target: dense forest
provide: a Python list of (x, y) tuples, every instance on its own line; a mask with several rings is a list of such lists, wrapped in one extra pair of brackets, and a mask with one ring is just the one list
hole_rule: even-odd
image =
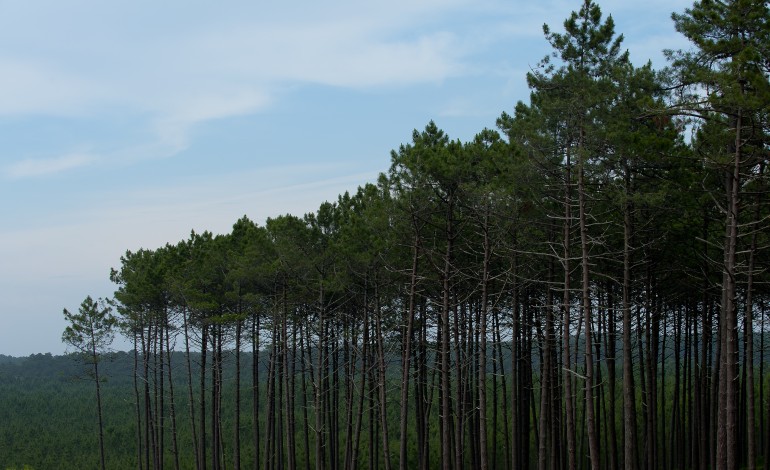
[[(770, 366), (766, 359), (768, 319), (770, 107), (770, 13), (766, 0), (704, 0), (673, 16), (674, 27), (691, 42), (691, 50), (667, 52), (670, 67), (633, 66), (612, 21), (592, 0), (584, 0), (559, 28), (543, 27), (553, 51), (526, 75), (532, 95), (467, 143), (452, 139), (432, 121), (391, 154), (390, 167), (378, 180), (302, 216), (282, 215), (260, 225), (243, 216), (228, 234), (197, 233), (159, 248), (127, 251), (110, 275), (117, 288), (113, 300), (85, 300), (77, 313), (64, 312), (70, 324), (62, 339), (80, 352), (88, 372), (79, 392), (88, 397), (90, 440), (59, 444), (68, 450), (89, 448), (91, 467), (154, 469), (169, 468), (356, 469), (426, 468), (649, 469), (753, 469), (770, 460)], [(112, 333), (124, 335), (135, 347), (111, 370), (106, 352)], [(34, 439), (17, 430), (3, 435), (3, 447)], [(3, 396), (2, 411), (22, 398)], [(52, 469), (46, 462), (9, 461)], [(1, 378), (2, 388), (19, 383)]]

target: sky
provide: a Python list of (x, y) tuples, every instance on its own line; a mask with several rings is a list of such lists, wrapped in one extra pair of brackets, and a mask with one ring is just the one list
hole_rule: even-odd
[[(126, 250), (152, 249), (188, 238), (191, 230), (226, 233), (243, 214), (261, 224), (269, 217), (315, 211), (321, 203), (374, 180), (390, 166), (390, 151), (411, 140), (411, 134), (432, 120), (452, 138), (468, 141), (505, 111), (511, 113), (517, 101), (528, 101), (526, 73), (551, 51), (541, 29), (545, 22), (556, 32), (582, 1), (452, 0), (289, 1), (285, 2), (180, 0), (115, 2), (95, 0), (0, 0), (0, 355), (62, 354), (63, 308), (75, 311), (86, 296), (110, 298), (115, 290), (108, 277)], [(662, 49), (688, 48), (686, 40), (675, 31), (670, 16), (693, 3), (680, 0), (635, 2), (611, 0), (599, 3), (605, 16), (611, 14), (634, 63), (665, 67)], [(127, 349), (129, 345), (117, 339), (114, 349)]]

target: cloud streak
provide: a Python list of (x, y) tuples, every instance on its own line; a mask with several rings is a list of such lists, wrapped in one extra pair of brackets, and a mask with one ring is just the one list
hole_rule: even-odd
[(98, 84), (76, 72), (69, 72), (43, 60), (23, 59), (4, 57), (0, 56), (0, 87), (3, 91), (0, 95), (0, 115), (8, 116), (37, 114), (67, 116), (79, 114), (103, 98), (103, 92)]
[(152, 126), (158, 138), (158, 145), (168, 149), (166, 153), (173, 154), (187, 148), (189, 141), (189, 136), (195, 125), (209, 121), (254, 113), (268, 106), (271, 100), (267, 94), (258, 90), (248, 89), (227, 93), (196, 96), (185, 99), (171, 107), (168, 111), (154, 120)]
[[(58, 22), (42, 23), (48, 32), (44, 38), (31, 38), (24, 61), (0, 56), (0, 83), (7, 92), (0, 99), (0, 114), (12, 115), (28, 113), (53, 114), (84, 112), (101, 107), (121, 107), (152, 115), (159, 119), (178, 116), (181, 101), (219, 99), (237, 115), (244, 111), (228, 105), (233, 96), (270, 96), (286, 81), (358, 88), (438, 81), (463, 71), (462, 56), (458, 41), (451, 32), (434, 27), (417, 34), (409, 34), (408, 28), (424, 23), (423, 14), (428, 7), (440, 14), (448, 8), (430, 4), (409, 8), (383, 4), (378, 8), (318, 13), (317, 17), (295, 17), (285, 10), (263, 18), (256, 11), (240, 16), (233, 13), (209, 22), (202, 7), (188, 7), (202, 16), (190, 19), (191, 26), (168, 30), (148, 28), (134, 41), (125, 41), (126, 30), (144, 15), (140, 7), (126, 9), (125, 18), (109, 17), (97, 28), (89, 27), (78, 17), (79, 9), (88, 7), (86, 1)], [(0, 34), (18, 42), (27, 33), (11, 31)], [(175, 15), (175, 9), (161, 8), (157, 15)], [(397, 21), (398, 11), (405, 13)]]
[(5, 172), (7, 178), (14, 179), (19, 179), (51, 175), (87, 166), (96, 162), (100, 159), (93, 155), (82, 153), (77, 153), (52, 158), (36, 159), (25, 159), (10, 165), (6, 167)]

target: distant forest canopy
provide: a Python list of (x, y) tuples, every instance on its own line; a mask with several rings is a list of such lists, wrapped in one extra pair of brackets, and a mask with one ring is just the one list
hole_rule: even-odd
[[(68, 312), (64, 340), (85, 353), (95, 379), (103, 468), (110, 459), (110, 430), (101, 423), (99, 357), (114, 329), (132, 342), (128, 420), (133, 429), (119, 445), (132, 447), (132, 466), (139, 468), (399, 468), (515, 468), (566, 469), (751, 468), (770, 459), (770, 413), (765, 352), (770, 232), (768, 161), (770, 157), (770, 12), (766, 1), (704, 0), (673, 16), (674, 27), (692, 43), (689, 51), (669, 51), (670, 66), (661, 71), (631, 64), (611, 17), (604, 18), (595, 2), (584, 0), (559, 28), (543, 27), (553, 51), (526, 75), (532, 96), (468, 142), (453, 140), (432, 122), (391, 154), (391, 167), (374, 182), (302, 216), (283, 215), (260, 225), (243, 216), (227, 234), (196, 233), (160, 248), (128, 251), (110, 275), (118, 290), (108, 303), (86, 299), (78, 314)], [(105, 401), (104, 422), (115, 412)]]

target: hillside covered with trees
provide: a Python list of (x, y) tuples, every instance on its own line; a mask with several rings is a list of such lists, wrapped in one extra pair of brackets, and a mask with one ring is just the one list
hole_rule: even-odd
[[(377, 180), (301, 216), (283, 215), (258, 224), (243, 216), (227, 234), (197, 233), (161, 247), (126, 252), (110, 275), (117, 289), (111, 303), (84, 304), (82, 320), (104, 312), (96, 331), (115, 330), (133, 342), (135, 350), (122, 356), (121, 388), (108, 381), (102, 386), (106, 466), (113, 468), (264, 468), (369, 469), (413, 468), (664, 469), (750, 469), (770, 460), (770, 407), (766, 347), (770, 221), (768, 164), (770, 159), (770, 15), (767, 2), (754, 0), (704, 0), (672, 17), (677, 30), (691, 42), (691, 50), (669, 52), (670, 68), (634, 67), (612, 22), (592, 0), (585, 0), (560, 27), (543, 28), (553, 51), (526, 76), (532, 95), (468, 142), (455, 141), (431, 121), (391, 154), (390, 166)], [(94, 336), (64, 337), (86, 347), (92, 366), (103, 364)], [(89, 443), (94, 467), (100, 461), (95, 418)], [(96, 381), (84, 382), (82, 393), (93, 395)]]

